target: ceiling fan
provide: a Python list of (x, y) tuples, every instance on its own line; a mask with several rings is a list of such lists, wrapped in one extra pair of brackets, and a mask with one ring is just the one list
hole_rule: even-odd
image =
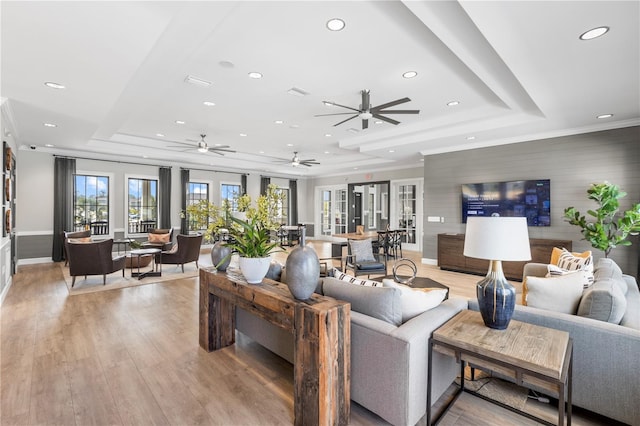
[(170, 146), (175, 147), (184, 148), (185, 144), (189, 146), (189, 148), (183, 149), (183, 151), (196, 150), (199, 152), (204, 153), (211, 152), (219, 155), (224, 156), (224, 152), (233, 153), (237, 152), (228, 148), (231, 148), (227, 145), (218, 145), (211, 147), (209, 147), (205, 140), (206, 134), (200, 134), (201, 140), (199, 141), (188, 139), (186, 140), (192, 142), (197, 142), (196, 146), (187, 143), (177, 142), (183, 145), (179, 146)]
[(283, 159), (277, 160), (277, 162), (283, 163), (287, 163), (294, 167), (303, 166), (310, 167), (313, 165), (317, 165), (321, 164), (314, 159), (310, 159), (302, 160), (297, 156), (298, 152), (294, 152), (293, 158), (289, 160)]
[(384, 116), (381, 114), (418, 114), (420, 110), (384, 110), (388, 108), (411, 101), (408, 97), (403, 98), (373, 107), (370, 103), (370, 90), (361, 90), (362, 102), (358, 109), (328, 101), (323, 101), (324, 105), (343, 107), (355, 112), (336, 113), (315, 115), (316, 117), (323, 116), (341, 115), (352, 114), (354, 115), (334, 125), (334, 127), (344, 123), (357, 117), (362, 118), (362, 129), (368, 129), (368, 120), (374, 118), (396, 125), (400, 123), (399, 121)]

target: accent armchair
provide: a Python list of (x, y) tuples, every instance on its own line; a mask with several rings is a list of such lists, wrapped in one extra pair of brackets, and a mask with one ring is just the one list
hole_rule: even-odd
[(63, 236), (64, 234), (63, 242), (64, 242), (63, 246), (63, 250), (65, 261), (65, 266), (68, 265), (68, 257), (66, 249), (66, 242), (70, 239), (78, 239), (82, 240), (86, 242), (91, 241), (91, 230), (85, 230), (81, 231), (64, 231)]
[(354, 276), (363, 275), (387, 275), (387, 262), (386, 255), (378, 253), (373, 253), (372, 242), (371, 238), (362, 240), (349, 240), (347, 245), (348, 253), (345, 262), (345, 272), (349, 273), (350, 270)]
[(196, 268), (198, 268), (198, 262), (203, 236), (202, 234), (188, 235), (179, 234), (177, 237), (176, 249), (169, 251), (163, 251), (161, 256), (156, 254), (156, 262), (164, 264), (177, 264), (181, 265), (182, 272), (184, 272), (184, 264), (196, 261)]
[(72, 288), (75, 284), (76, 276), (103, 275), (103, 285), (106, 285), (106, 275), (121, 270), (124, 278), (125, 254), (114, 256), (112, 252), (113, 246), (113, 239), (91, 242), (76, 242), (68, 240), (65, 243), (69, 264), (69, 270), (72, 277)]

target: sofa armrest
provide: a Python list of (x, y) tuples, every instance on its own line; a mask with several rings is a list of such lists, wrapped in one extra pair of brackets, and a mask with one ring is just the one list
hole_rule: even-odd
[[(424, 416), (426, 409), (428, 350), (429, 340), (432, 332), (456, 314), (467, 307), (467, 299), (452, 297), (434, 308), (417, 316), (397, 327), (383, 321), (352, 311), (351, 315), (352, 357), (352, 399), (380, 416), (392, 424), (415, 424)], [(434, 403), (454, 380), (458, 370), (455, 359), (438, 353), (434, 353), (432, 385)]]

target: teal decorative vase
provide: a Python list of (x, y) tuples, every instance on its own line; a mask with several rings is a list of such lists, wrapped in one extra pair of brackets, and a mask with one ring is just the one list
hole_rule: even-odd
[(290, 253), (286, 261), (285, 267), (286, 275), (286, 283), (294, 298), (300, 300), (305, 300), (309, 299), (316, 289), (320, 275), (320, 265), (318, 257), (314, 249), (310, 246), (305, 246), (305, 230), (304, 226), (301, 230), (299, 245)]

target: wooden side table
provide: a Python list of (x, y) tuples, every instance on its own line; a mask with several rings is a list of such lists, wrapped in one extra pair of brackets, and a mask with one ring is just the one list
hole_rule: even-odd
[(506, 330), (494, 330), (485, 326), (479, 312), (466, 310), (461, 312), (433, 333), (429, 347), (427, 407), (427, 425), (431, 425), (431, 397), (432, 355), (434, 350), (447, 355), (455, 356), (461, 365), (461, 384), (456, 394), (435, 420), (433, 424), (437, 423), (463, 391), (473, 394), (529, 418), (548, 425), (552, 423), (464, 388), (464, 370), (467, 363), (484, 370), (490, 370), (511, 378), (520, 386), (532, 385), (550, 391), (552, 395), (558, 395), (558, 425), (564, 425), (566, 412), (566, 424), (571, 426), (572, 364), (572, 341), (568, 332), (512, 320)]
[(285, 284), (266, 279), (261, 284), (248, 284), (241, 276), (216, 272), (200, 268), (199, 345), (208, 352), (226, 347), (235, 342), (235, 310), (237, 306), (273, 324), (294, 334), (294, 416), (296, 425), (346, 425), (350, 421), (350, 303), (315, 294), (306, 301), (295, 300)]

